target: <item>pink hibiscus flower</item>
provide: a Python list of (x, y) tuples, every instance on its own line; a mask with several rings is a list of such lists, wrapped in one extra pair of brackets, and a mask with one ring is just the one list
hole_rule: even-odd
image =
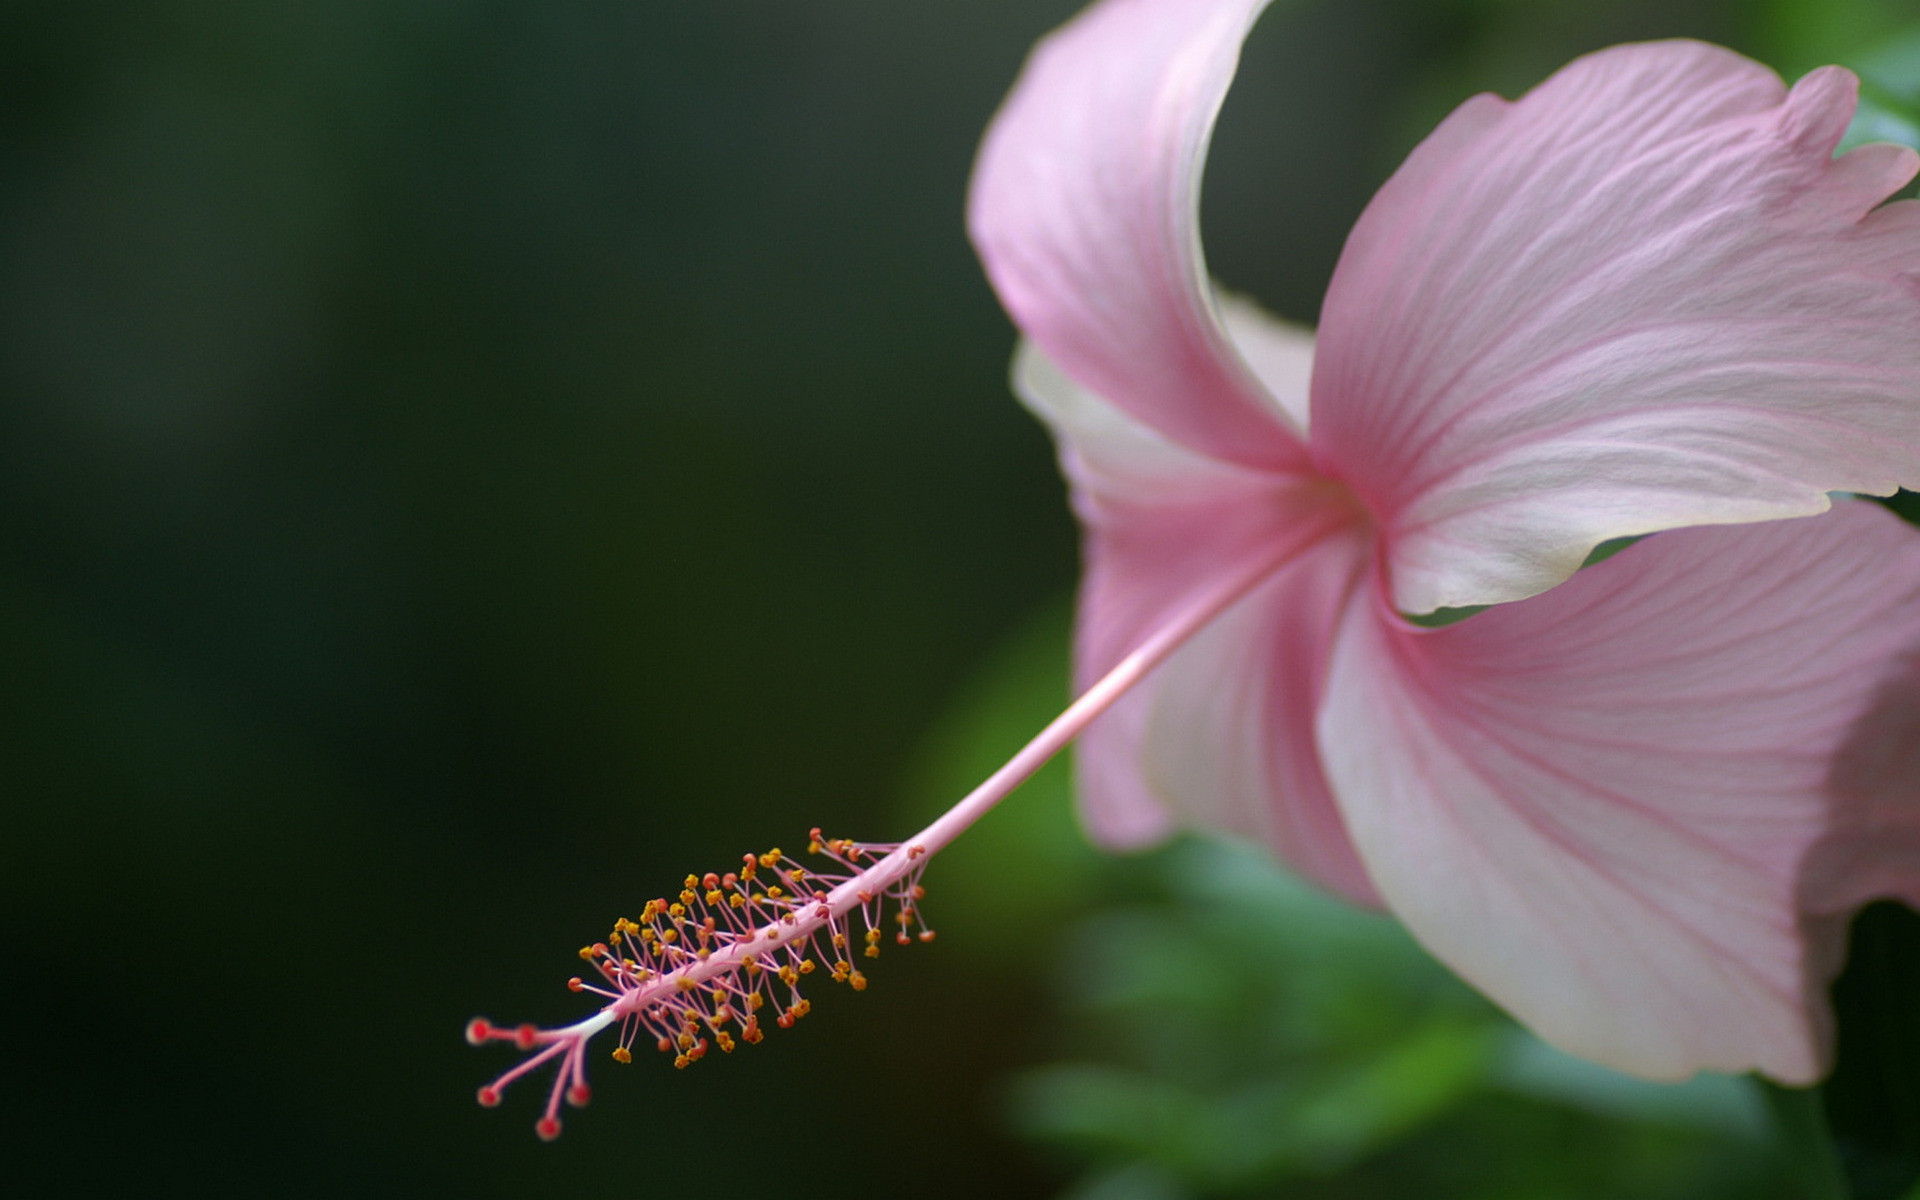
[[(1460, 106), (1382, 188), (1353, 231), (1332, 280), (1317, 341), (1211, 289), (1199, 249), (1196, 196), (1206, 145), (1244, 34), (1265, 0), (1105, 0), (1041, 43), (985, 140), (972, 186), (971, 232), (996, 289), (1024, 335), (1016, 388), (1055, 431), (1087, 542), (1077, 670), (1087, 684), (1227, 582), (1250, 588), (1087, 729), (1077, 757), (1084, 820), (1104, 843), (1137, 846), (1184, 822), (1252, 834), (1322, 886), (1393, 911), (1434, 954), (1554, 1044), (1649, 1078), (1752, 1069), (1798, 1084), (1824, 1074), (1831, 1040), (1824, 990), (1844, 950), (1845, 916), (1876, 895), (1920, 900), (1920, 803), (1912, 655), (1920, 646), (1920, 537), (1878, 506), (1828, 496), (1920, 484), (1920, 203), (1880, 204), (1916, 173), (1913, 151), (1879, 144), (1832, 157), (1855, 106), (1855, 78), (1827, 67), (1787, 90), (1770, 70), (1723, 49), (1685, 41), (1617, 47), (1576, 61), (1515, 103), (1483, 95)], [(1493, 609), (1447, 628), (1418, 628), (1399, 614), (1492, 604)], [(1574, 575), (1602, 541), (1667, 531)]]
[[(1108, 845), (1140, 845), (1187, 821), (1258, 836), (1304, 875), (1357, 902), (1388, 907), (1439, 957), (1553, 1043), (1652, 1078), (1753, 1069), (1798, 1084), (1823, 1074), (1831, 1038), (1824, 989), (1843, 953), (1846, 917), (1869, 898), (1920, 898), (1920, 536), (1875, 504), (1828, 497), (1920, 483), (1920, 203), (1878, 204), (1915, 174), (1914, 153), (1882, 145), (1831, 157), (1855, 104), (1853, 76), (1828, 67), (1787, 90), (1767, 69), (1713, 46), (1681, 42), (1615, 48), (1577, 61), (1516, 103), (1482, 95), (1457, 110), (1384, 186), (1355, 229), (1333, 279), (1317, 341), (1211, 289), (1200, 254), (1195, 201), (1205, 146), (1245, 33), (1266, 0), (1104, 0), (1041, 44), (985, 140), (973, 185), (971, 229), (994, 285), (1027, 338), (1016, 361), (1017, 389), (1054, 430), (1088, 540), (1077, 654), (1083, 695), (1010, 762), (925, 830), (898, 845), (811, 837), (814, 867), (772, 851), (697, 877), (582, 951), (599, 1011), (558, 1029), (470, 1022), (470, 1041), (513, 1043), (529, 1056), (479, 1091), (483, 1105), (542, 1064), (556, 1067), (538, 1132), (558, 1136), (562, 1103), (586, 1104), (585, 1047), (617, 1030), (616, 1060), (649, 1041), (683, 1066), (804, 1018), (801, 979), (818, 973), (858, 991), (882, 942), (927, 940), (919, 880), (928, 860), (1083, 730), (1078, 766), (1086, 823)], [(1494, 605), (1446, 628), (1421, 628), (1400, 614)], [(1658, 533), (1581, 572), (1602, 541)]]

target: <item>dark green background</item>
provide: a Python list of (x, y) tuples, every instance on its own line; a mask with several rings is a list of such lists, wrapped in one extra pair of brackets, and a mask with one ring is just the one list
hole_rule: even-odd
[[(646, 1054), (630, 1069), (596, 1066), (597, 1100), (553, 1147), (534, 1140), (531, 1091), (487, 1113), (471, 1094), (508, 1056), (461, 1043), (465, 1018), (570, 1020), (572, 949), (680, 877), (821, 825), (874, 840), (906, 833), (905, 781), (918, 742), (980, 659), (1074, 581), (1075, 544), (1045, 437), (1005, 392), (1011, 335), (963, 240), (962, 197), (974, 143), (1032, 40), (1076, 7), (1058, 0), (846, 0), (0, 4), (0, 1030), (0, 1186), (23, 1195), (690, 1195), (778, 1186), (800, 1195), (1049, 1196), (1066, 1176), (1001, 1131), (1000, 1080), (1061, 1040), (1031, 960), (939, 946), (888, 957), (866, 997), (824, 996), (804, 1029), (681, 1076)], [(1414, 139), (1472, 90), (1520, 91), (1575, 53), (1619, 40), (1684, 33), (1716, 39), (1797, 70), (1912, 16), (1911, 5), (1531, 0), (1301, 0), (1262, 22), (1218, 137), (1205, 214), (1216, 273), (1292, 318), (1311, 321), (1346, 227)]]

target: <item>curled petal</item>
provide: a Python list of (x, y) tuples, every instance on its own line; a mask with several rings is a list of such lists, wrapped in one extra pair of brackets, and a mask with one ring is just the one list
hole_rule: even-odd
[(1286, 472), (1308, 469), (1304, 441), (1235, 353), (1220, 324), (1198, 241), (1199, 178), (1213, 124), (1237, 64), (1240, 42), (1267, 0), (1234, 0), (1202, 4), (1181, 0), (1108, 0), (1089, 9), (1038, 45), (981, 146), (969, 200), (969, 228), (991, 281), (1015, 322), (1065, 374), (1176, 443), (1227, 462)]
[[(1083, 735), (1076, 756), (1082, 803), (1087, 809), (1143, 797), (1184, 825), (1234, 832), (1261, 842), (1301, 876), (1357, 904), (1378, 908), (1382, 903), (1331, 795), (1317, 752), (1314, 720), (1325, 686), (1331, 633), (1362, 575), (1365, 545), (1355, 536), (1318, 544), (1194, 638)], [(1097, 663), (1113, 643), (1105, 628), (1089, 623), (1080, 630), (1078, 662)], [(1087, 593), (1113, 586), (1119, 570), (1088, 572)]]
[(1920, 654), (1901, 659), (1874, 697), (1866, 715), (1854, 723), (1829, 772), (1828, 789), (1838, 814), (1831, 831), (1809, 858), (1802, 880), (1802, 904), (1810, 919), (1832, 923), (1827, 939), (1836, 954), (1845, 949), (1845, 923), (1859, 906), (1873, 900), (1893, 898), (1920, 908)]
[[(1849, 500), (1819, 519), (1665, 533), (1638, 544), (1546, 593), (1438, 630), (1412, 630), (1380, 605), (1352, 612), (1339, 637), (1319, 733), (1334, 791), (1369, 874), (1391, 908), (1429, 949), (1548, 1040), (1572, 1052), (1649, 1078), (1756, 1069), (1788, 1083), (1807, 1083), (1824, 1072), (1830, 1035), (1824, 985), (1839, 956), (1844, 924), (1807, 911), (1808, 891), (1832, 880), (1837, 850), (1872, 835), (1870, 808), (1835, 789), (1834, 765), (1883, 703), (1884, 686), (1920, 642), (1920, 536), (1877, 506)], [(1877, 888), (1912, 894), (1920, 862), (1908, 857), (1906, 878), (1875, 880)], [(1898, 783), (1909, 811), (1918, 789), (1911, 774)]]
[(1406, 613), (1523, 598), (1567, 578), (1601, 540), (1674, 527), (1751, 521), (1823, 512), (1829, 491), (1885, 493), (1920, 480), (1920, 204), (1877, 205), (1915, 174), (1914, 152), (1882, 144), (1831, 157), (1855, 105), (1857, 81), (1839, 67), (1814, 71), (1788, 92), (1770, 70), (1726, 50), (1694, 42), (1620, 46), (1575, 61), (1514, 104), (1486, 95), (1468, 101), (1421, 146), (1376, 197), (1350, 237), (1327, 296), (1313, 395), (1315, 446), (1375, 509), (1388, 533), (1395, 604)]
[[(1177, 821), (1239, 831), (1267, 842), (1306, 876), (1358, 902), (1378, 904), (1324, 784), (1312, 731), (1332, 632), (1362, 563), (1361, 523), (1337, 488), (1223, 463), (1176, 445), (1077, 386), (1028, 343), (1016, 361), (1016, 390), (1057, 434), (1076, 509), (1086, 530), (1086, 567), (1076, 638), (1076, 676), (1081, 688), (1099, 678), (1156, 627), (1251, 559), (1335, 522), (1348, 522), (1352, 532), (1305, 548), (1297, 561), (1194, 637), (1081, 735), (1075, 759), (1083, 818), (1095, 837), (1113, 847), (1137, 846), (1157, 840)], [(1308, 336), (1236, 306), (1229, 310), (1237, 338), (1271, 383), (1303, 398), (1311, 345)]]

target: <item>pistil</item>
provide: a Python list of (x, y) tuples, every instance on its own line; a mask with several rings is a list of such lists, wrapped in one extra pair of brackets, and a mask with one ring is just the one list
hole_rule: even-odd
[(920, 913), (920, 877), (930, 859), (1009, 795), (1190, 638), (1316, 544), (1354, 526), (1346, 514), (1331, 505), (1324, 521), (1307, 522), (1235, 573), (1225, 576), (1162, 624), (992, 775), (914, 837), (898, 844), (872, 844), (811, 834), (808, 851), (826, 864), (814, 871), (776, 850), (744, 857), (737, 872), (687, 876), (678, 897), (649, 900), (637, 922), (621, 917), (607, 939), (579, 950), (601, 981), (568, 980), (570, 990), (597, 994), (607, 1001), (599, 1011), (575, 1024), (547, 1029), (526, 1025), (500, 1027), (478, 1017), (466, 1026), (470, 1043), (509, 1042), (530, 1055), (477, 1092), (482, 1106), (497, 1106), (507, 1086), (550, 1061), (560, 1060), (537, 1131), (547, 1141), (559, 1136), (561, 1101), (583, 1107), (591, 1097), (584, 1070), (584, 1048), (599, 1034), (618, 1025), (617, 1062), (631, 1062), (631, 1048), (644, 1032), (683, 1069), (717, 1047), (730, 1054), (739, 1042), (756, 1043), (764, 1036), (760, 1014), (771, 1007), (775, 1025), (788, 1028), (811, 1010), (798, 985), (824, 961), (832, 980), (865, 991), (867, 978), (854, 964), (856, 938), (860, 957), (878, 957), (889, 908), (898, 944), (934, 940)]

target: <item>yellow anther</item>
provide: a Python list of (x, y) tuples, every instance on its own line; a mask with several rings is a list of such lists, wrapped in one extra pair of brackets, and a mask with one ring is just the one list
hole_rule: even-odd
[(684, 917), (686, 910), (685, 906), (680, 903), (674, 903), (668, 907), (667, 911), (670, 916), (676, 920)]
[(757, 1044), (763, 1039), (764, 1033), (756, 1022), (749, 1022), (743, 1030), (742, 1036), (744, 1040), (751, 1044)]
[(781, 898), (786, 894), (783, 889), (774, 886), (768, 888), (766, 893), (769, 898), (777, 900)]
[(682, 891), (679, 895), (680, 905), (690, 906), (696, 902), (697, 896), (693, 890), (690, 889)]
[(789, 1010), (794, 1017), (796, 1019), (806, 1016), (810, 1011), (810, 1001), (803, 998), (797, 1001)]
[(615, 1061), (624, 1064), (630, 1064), (632, 1060), (632, 1056), (629, 1050), (625, 1047), (617, 1047), (612, 1051), (612, 1056)]
[(579, 957), (583, 960), (591, 962), (595, 956), (594, 950), (592, 946), (582, 946), (578, 952)]
[(685, 1054), (679, 1054), (674, 1061), (674, 1065), (676, 1069), (684, 1069), (691, 1064), (693, 1060)]
[(676, 1043), (681, 1050), (691, 1049), (694, 1044), (694, 1038), (688, 1033), (682, 1032), (676, 1040)]
[(704, 898), (708, 905), (720, 905), (725, 899), (724, 894), (717, 889), (708, 891)]
[(897, 925), (906, 926), (911, 922), (911, 916), (908, 909), (903, 908), (895, 914), (895, 920)]
[(866, 946), (864, 953), (865, 957), (872, 958), (876, 958), (880, 957), (880, 947), (876, 944)]
[(848, 981), (855, 991), (862, 991), (866, 989), (868, 981), (866, 976), (861, 972), (856, 970), (851, 973)]
[(837, 948), (843, 948), (847, 945), (847, 940), (844, 934), (836, 932), (832, 936), (832, 944)]
[(658, 933), (653, 928), (645, 928), (641, 930), (641, 940), (648, 943), (655, 942), (658, 938)]
[(723, 1052), (732, 1053), (735, 1048), (735, 1042), (731, 1035), (725, 1032), (721, 1032), (717, 1034), (717, 1042)]
[(791, 986), (797, 983), (799, 973), (790, 965), (783, 965), (778, 972), (781, 981)]
[(739, 893), (735, 893), (730, 897), (728, 902), (733, 908), (738, 909), (744, 907), (747, 902), (747, 898), (743, 895)]
[(759, 993), (753, 993), (748, 998), (750, 1011), (757, 1011), (762, 1008), (765, 1002), (764, 996)]
[(691, 992), (698, 986), (695, 982), (689, 978), (683, 976), (677, 982), (678, 989), (682, 992)]
[(697, 876), (693, 874), (688, 874), (683, 882), (683, 886), (688, 889), (696, 888), (699, 884), (699, 880)]
[(786, 876), (791, 883), (797, 884), (806, 877), (806, 872), (803, 867), (795, 866), (790, 869), (786, 872)]
[(765, 854), (761, 855), (759, 860), (760, 866), (771, 868), (782, 862), (782, 851), (776, 846)]
[(812, 973), (815, 969), (815, 963), (810, 959), (803, 959), (799, 965), (799, 972), (804, 975)]
[(660, 935), (660, 940), (668, 944), (676, 943), (679, 939), (679, 933), (675, 930), (669, 929)]
[(881, 935), (879, 929), (870, 929), (866, 931), (865, 939), (869, 944), (876, 943), (880, 940)]

